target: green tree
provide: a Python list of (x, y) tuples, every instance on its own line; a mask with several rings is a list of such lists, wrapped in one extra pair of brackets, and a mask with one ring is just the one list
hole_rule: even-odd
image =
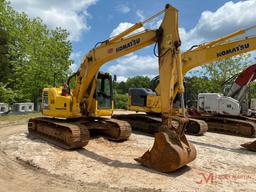
[[(56, 78), (58, 85), (67, 77), (70, 72), (69, 66), (71, 65), (70, 55), (72, 50), (71, 43), (67, 40), (68, 34), (66, 30), (60, 28), (52, 29), (48, 29), (47, 27), (40, 18), (30, 18), (24, 13), (20, 13), (13, 10), (5, 0), (0, 0), (0, 36), (0, 51), (3, 46), (5, 48), (4, 52), (0, 52), (2, 60), (6, 59), (5, 62), (0, 64), (0, 76), (2, 72), (4, 77), (0, 77), (2, 92), (6, 91), (8, 94), (11, 90), (15, 96), (12, 100), (14, 102), (30, 100), (31, 101), (36, 101), (41, 94), (42, 88), (53, 85), (54, 74), (56, 73), (57, 78)], [(1, 101), (7, 102), (3, 97)]]
[(213, 83), (206, 77), (199, 77), (193, 76), (195, 77), (187, 77), (185, 78), (186, 84), (186, 88), (185, 92), (186, 96), (187, 97), (186, 102), (189, 107), (198, 105), (197, 104), (197, 100), (198, 96), (199, 93), (214, 92), (214, 91), (211, 85)]
[(150, 86), (150, 78), (146, 76), (137, 76), (133, 77), (129, 77), (126, 82), (126, 90), (128, 91), (129, 88), (149, 88)]
[(218, 92), (222, 93), (223, 91), (224, 82), (228, 80), (230, 78), (244, 69), (249, 64), (249, 60), (250, 54), (243, 54), (238, 56), (237, 56), (220, 61), (214, 62), (210, 64), (206, 65), (203, 65), (202, 68), (201, 73), (209, 79), (211, 83), (210, 86), (210, 92)]
[(9, 67), (8, 58), (8, 36), (7, 31), (2, 27), (4, 26), (0, 26), (0, 70), (0, 82), (7, 81), (9, 72), (10, 71)]
[(128, 101), (128, 94), (116, 94), (116, 98), (115, 99), (116, 103), (115, 108), (120, 109), (127, 109)]
[(115, 82), (113, 83), (113, 87), (116, 92), (120, 94), (124, 94), (127, 93), (126, 87), (126, 83), (122, 81), (123, 82)]

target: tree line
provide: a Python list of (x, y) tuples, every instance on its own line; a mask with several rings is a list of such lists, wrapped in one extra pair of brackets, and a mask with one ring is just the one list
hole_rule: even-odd
[(15, 102), (22, 102), (29, 101), (36, 102), (41, 95), (42, 88), (53, 85), (54, 79), (54, 74), (57, 73), (56, 78), (56, 82), (59, 83), (69, 75), (70, 71), (69, 67), (72, 63), (70, 56), (72, 49), (71, 43), (68, 39), (68, 32), (64, 29), (58, 28), (50, 29), (44, 24), (40, 18), (29, 18), (27, 14), (18, 12), (13, 9), (7, 1), (1, 0), (0, 3), (0, 79), (0, 102), (6, 102), (11, 104)]

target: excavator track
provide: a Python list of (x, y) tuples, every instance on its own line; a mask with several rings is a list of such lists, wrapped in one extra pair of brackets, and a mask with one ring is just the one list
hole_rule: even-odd
[(87, 120), (82, 122), (82, 124), (86, 126), (89, 130), (92, 135), (101, 135), (109, 139), (109, 140), (118, 141), (123, 141), (128, 139), (131, 134), (132, 128), (131, 130), (131, 126), (128, 122), (111, 118), (98, 118), (100, 119)]
[(76, 122), (69, 121), (69, 122), (65, 121), (65, 120), (42, 117), (43, 118), (39, 118), (29, 119), (28, 126), (28, 130), (31, 135), (38, 137), (42, 139), (50, 142), (62, 148), (67, 149), (72, 149), (81, 148), (87, 145), (89, 141), (90, 137), (90, 135), (88, 129), (83, 125)]
[[(147, 133), (152, 135), (156, 133), (160, 132), (161, 122), (161, 118), (148, 115), (140, 114), (129, 114), (127, 115), (114, 115), (113, 118), (128, 121), (131, 125), (133, 130), (142, 132)], [(198, 119), (195, 119), (189, 118), (189, 122), (186, 126), (185, 132), (186, 134), (197, 135), (202, 135), (208, 130), (208, 126), (206, 122)], [(174, 127), (177, 126), (175, 122), (173, 124)]]
[(128, 139), (131, 134), (131, 128), (129, 123), (120, 120), (112, 119), (91, 119), (86, 121), (81, 119), (73, 120), (68, 120), (56, 119), (44, 117), (30, 119), (28, 123), (28, 128), (29, 134), (40, 138), (60, 147), (68, 150), (73, 149), (81, 148), (87, 145), (90, 139), (90, 134), (97, 135), (101, 135), (111, 140), (118, 141), (123, 141)]
[(204, 133), (208, 131), (208, 125), (205, 121), (197, 119), (191, 118), (189, 118), (189, 121), (187, 125), (185, 130), (185, 134), (200, 136), (200, 135), (204, 135)]
[(209, 131), (225, 133), (235, 135), (247, 137), (256, 137), (256, 119), (252, 118), (243, 117), (243, 116), (233, 118), (230, 116), (221, 116), (201, 115), (203, 116), (193, 117), (198, 119), (203, 120), (208, 124), (208, 127)]
[(134, 131), (137, 131), (147, 133), (151, 135), (153, 135), (158, 132), (160, 132), (161, 123), (161, 119), (157, 117), (150, 117), (149, 119), (149, 116), (142, 114), (129, 114), (127, 115), (113, 115), (112, 118), (129, 122), (129, 123)]
[(132, 130), (132, 129), (129, 123), (128, 122), (114, 119), (107, 119), (106, 121), (109, 123), (113, 124), (119, 127), (119, 131), (118, 129), (113, 129), (109, 130), (111, 131), (111, 137), (109, 139), (116, 141), (123, 141), (128, 139), (131, 134)]

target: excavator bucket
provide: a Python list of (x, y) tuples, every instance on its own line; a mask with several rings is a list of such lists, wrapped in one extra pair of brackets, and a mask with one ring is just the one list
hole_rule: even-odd
[(178, 128), (179, 129), (174, 130), (163, 128), (162, 131), (155, 134), (155, 139), (154, 144), (151, 150), (144, 153), (142, 157), (134, 159), (143, 165), (161, 172), (165, 172), (165, 173), (174, 171), (182, 167), (192, 161), (196, 158), (196, 150), (194, 146), (187, 141), (184, 131), (185, 124), (181, 123)]
[(256, 153), (256, 140), (252, 142), (246, 142), (248, 143), (241, 144), (241, 146), (251, 151), (255, 151)]

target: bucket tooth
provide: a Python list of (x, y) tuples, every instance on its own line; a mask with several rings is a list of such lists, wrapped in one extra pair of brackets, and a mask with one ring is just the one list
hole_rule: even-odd
[(251, 151), (255, 151), (256, 153), (256, 140), (252, 142), (246, 142), (248, 143), (241, 144), (241, 146)]
[[(154, 144), (151, 150), (144, 153), (142, 157), (134, 159), (146, 167), (154, 169), (158, 171), (167, 173), (172, 172), (184, 166), (196, 158), (196, 150), (193, 144), (187, 141), (186, 137), (183, 132), (179, 132), (179, 130), (169, 130), (167, 131), (162, 131), (155, 134), (155, 139)], [(183, 127), (178, 126), (183, 130)], [(184, 126), (186, 125), (181, 125)], [(167, 129), (162, 129), (165, 130)]]

